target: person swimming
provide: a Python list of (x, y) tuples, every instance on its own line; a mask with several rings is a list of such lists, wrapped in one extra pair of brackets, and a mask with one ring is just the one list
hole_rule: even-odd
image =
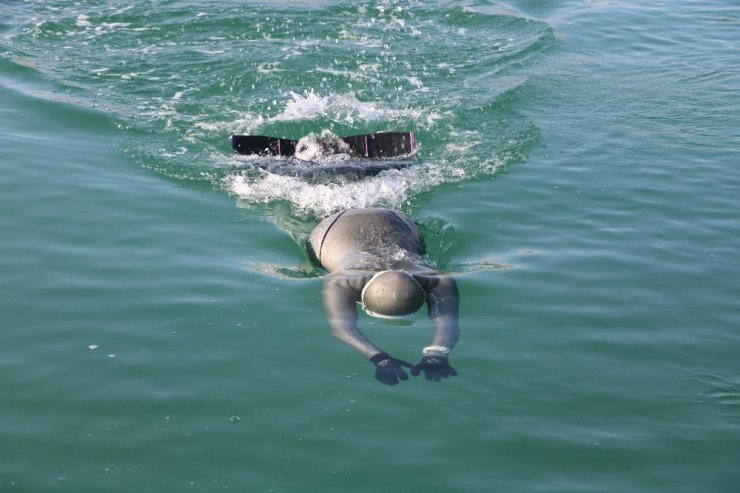
[[(375, 367), (375, 377), (384, 384), (393, 385), (409, 378), (404, 368), (408, 368), (413, 376), (424, 373), (427, 380), (440, 381), (451, 376), (457, 376), (457, 372), (448, 362), (449, 355), (459, 338), (459, 292), (455, 281), (452, 277), (440, 275), (423, 261), (424, 247), (423, 238), (416, 224), (405, 215), (385, 208), (346, 209), (323, 220), (311, 233), (308, 240), (309, 256), (329, 272), (324, 279), (322, 300), (332, 335), (368, 358)], [(426, 303), (429, 318), (434, 322), (435, 330), (430, 345), (423, 348), (421, 361), (416, 365), (394, 358), (374, 344), (359, 330), (357, 304), (370, 316), (391, 319), (413, 316)]]

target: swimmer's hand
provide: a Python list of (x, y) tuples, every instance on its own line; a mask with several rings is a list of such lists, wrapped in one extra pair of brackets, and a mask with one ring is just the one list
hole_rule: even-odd
[(449, 364), (447, 357), (443, 356), (424, 356), (419, 364), (411, 368), (411, 372), (413, 376), (418, 376), (420, 372), (424, 372), (426, 380), (438, 382), (451, 376), (457, 376), (457, 371), (451, 366)]
[(386, 385), (396, 385), (401, 380), (408, 380), (408, 376), (402, 367), (405, 366), (412, 369), (412, 365), (404, 361), (393, 358), (386, 353), (379, 353), (370, 358), (370, 360), (375, 366), (375, 378)]

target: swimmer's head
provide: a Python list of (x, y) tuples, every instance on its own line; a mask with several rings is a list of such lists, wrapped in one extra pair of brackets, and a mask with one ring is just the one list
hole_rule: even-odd
[(371, 316), (383, 318), (395, 318), (411, 316), (417, 312), (423, 305), (426, 298), (425, 291), (411, 274), (401, 271), (383, 271), (373, 276), (364, 287), (361, 296), (361, 306)]

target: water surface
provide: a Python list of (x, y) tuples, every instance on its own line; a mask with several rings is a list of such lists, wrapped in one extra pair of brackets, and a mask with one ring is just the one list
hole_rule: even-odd
[[(737, 253), (740, 249), (737, 192), (740, 185), (740, 77), (738, 51), (740, 9), (731, 2), (458, 1), (282, 2), (7, 2), (0, 15), (0, 228), (1, 318), (0, 491), (372, 491), (663, 492), (734, 492), (740, 455), (740, 387)], [(373, 380), (371, 364), (330, 337), (320, 304), (321, 273), (309, 265), (298, 241), (322, 217), (341, 208), (381, 205), (403, 210), (423, 225), (431, 255), (442, 269), (457, 273), (462, 299), (462, 337), (450, 360), (461, 375), (436, 385), (417, 378), (390, 389)], [(420, 144), (410, 168), (354, 183), (307, 183), (258, 171), (260, 162), (230, 154), (231, 133), (263, 133), (295, 138), (327, 129), (340, 134), (413, 129)], [(420, 318), (408, 327), (382, 325), (364, 317), (362, 326), (373, 340), (397, 357), (415, 361), (431, 335), (431, 323)]]

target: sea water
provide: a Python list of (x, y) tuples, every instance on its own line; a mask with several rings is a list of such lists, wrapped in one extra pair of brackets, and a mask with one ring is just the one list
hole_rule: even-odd
[[(352, 491), (525, 492), (734, 492), (740, 482), (740, 275), (740, 211), (736, 202), (740, 183), (740, 9), (734, 1), (366, 1), (241, 2), (5, 0), (0, 8), (0, 393), (0, 492)], [(371, 363), (330, 337), (320, 300), (322, 271), (309, 262), (301, 242), (320, 219), (343, 208), (390, 206), (412, 216), (425, 232), (429, 261), (456, 277), (461, 291), (461, 339), (449, 359), (460, 375), (436, 384), (417, 377), (390, 388), (375, 381)], [(379, 131), (415, 131), (418, 147), (405, 168), (358, 181), (329, 180), (313, 183), (264, 171), (275, 159), (232, 155), (230, 134), (263, 134), (295, 139), (324, 130), (341, 136)], [(431, 337), (431, 324), (421, 316), (408, 326), (388, 326), (363, 316), (359, 325), (370, 339), (396, 357), (415, 362)]]

